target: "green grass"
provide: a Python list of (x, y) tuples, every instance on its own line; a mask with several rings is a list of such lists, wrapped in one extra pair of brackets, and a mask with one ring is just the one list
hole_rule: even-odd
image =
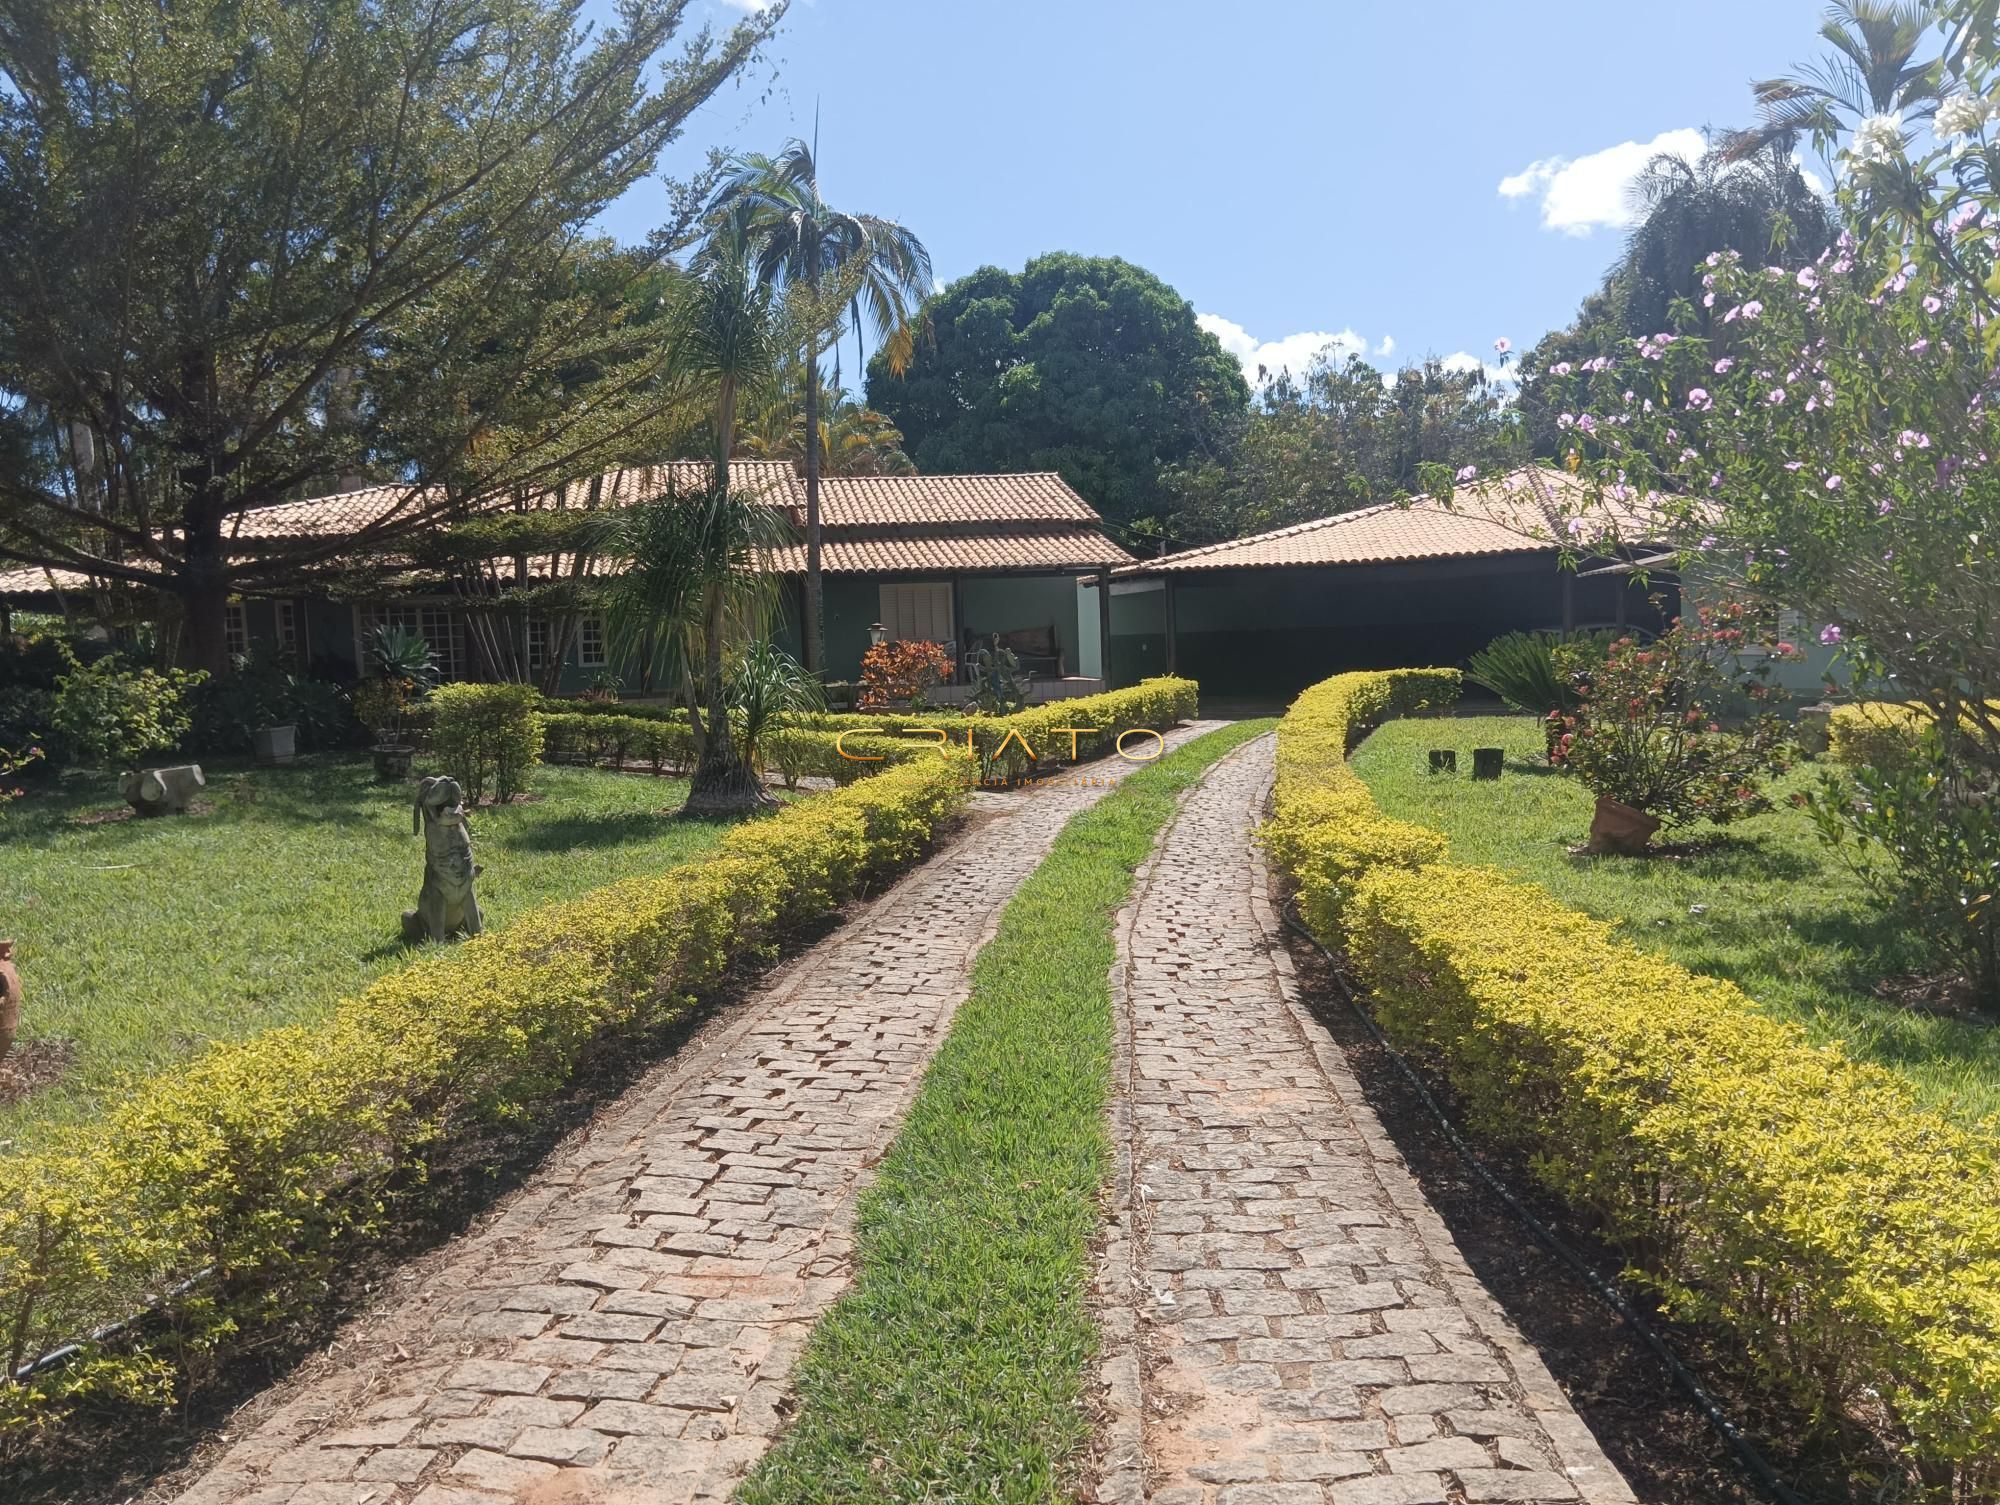
[(1082, 1398), (1096, 1333), (1086, 1304), (1090, 1243), (1100, 1222), (1099, 1194), (1112, 1165), (1106, 1118), (1112, 1039), (1109, 975), (1116, 955), (1111, 921), (1179, 798), (1213, 761), (1272, 724), (1242, 723), (1199, 738), (1140, 773), (1068, 824), (1049, 856), (1010, 901), (995, 937), (976, 960), (972, 987), (859, 1214), (860, 1268), (854, 1286), (819, 1324), (798, 1368), (799, 1419), (737, 1494), (746, 1505), (825, 1501), (1068, 1500), (1068, 1472), (1090, 1429)]
[[(120, 807), (108, 774), (66, 774), (58, 784), (37, 786), (0, 815), (0, 933), (14, 938), (24, 982), (23, 1037), (73, 1039), (77, 1056), (64, 1080), (0, 1111), (0, 1150), (20, 1146), (58, 1123), (86, 1117), (131, 1074), (164, 1070), (208, 1040), (244, 1037), (270, 1026), (315, 1020), (372, 978), (411, 959), (398, 925), (422, 882), (423, 842), (412, 834), (409, 791), (372, 783), (368, 761), (326, 756), (283, 769), (210, 769), (208, 814), (87, 824), (77, 818)], [(718, 840), (724, 825), (669, 819), (686, 794), (681, 782), (544, 766), (535, 773), (537, 800), (474, 813), (480, 903), (488, 926), (501, 926), (528, 908), (693, 858)]]
[[(1921, 1012), (1873, 996), (1879, 981), (1924, 971), (1925, 954), (1817, 837), (1806, 815), (1784, 803), (1787, 792), (1812, 787), (1821, 771), (1807, 764), (1774, 784), (1779, 809), (1718, 831), (1701, 826), (1672, 836), (1719, 839), (1713, 850), (1686, 859), (1581, 858), (1567, 852), (1587, 834), (1593, 799), (1582, 786), (1543, 764), (1540, 724), (1518, 716), (1391, 722), (1358, 748), (1352, 761), (1386, 813), (1444, 831), (1456, 861), (1496, 866), (1538, 883), (1561, 901), (1603, 919), (1624, 920), (1623, 933), (1635, 943), (1697, 972), (1733, 980), (1773, 1016), (1797, 1021), (1818, 1042), (1842, 1041), (1851, 1053), (1904, 1073), (1929, 1103), (1967, 1119), (2000, 1111), (2000, 1029)], [(1471, 748), (1482, 745), (1507, 749), (1507, 772), (1497, 783), (1470, 780)], [(1457, 748), (1460, 773), (1431, 777), (1424, 767), (1427, 748)]]

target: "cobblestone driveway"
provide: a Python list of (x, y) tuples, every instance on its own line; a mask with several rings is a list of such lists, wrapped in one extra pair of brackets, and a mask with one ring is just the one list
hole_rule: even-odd
[[(790, 1367), (812, 1323), (847, 1283), (854, 1193), (886, 1147), (967, 985), (970, 964), (1013, 891), (1044, 857), (1064, 823), (1135, 766), (1109, 758), (1028, 794), (980, 795), (981, 823), (692, 1039), (587, 1133), (569, 1142), (483, 1228), (415, 1271), (410, 1292), (352, 1325), (329, 1360), (311, 1366), (180, 1500), (187, 1505), (488, 1505), (627, 1499), (655, 1504), (722, 1497), (784, 1425)], [(1171, 735), (1173, 745), (1214, 724), (1202, 723)]]
[(1407, 1505), (1450, 1501), (1629, 1501), (1633, 1498), (1539, 1361), (1473, 1276), (1366, 1105), (1338, 1047), (1299, 1005), (1252, 833), (1270, 783), (1272, 741), (1261, 738), (1215, 767), (1170, 828), (1123, 922), (1119, 995), (1128, 1099), (1120, 1106), (1120, 1202), (1098, 1292), (1110, 1345), (1104, 1369), (1112, 1415), (1099, 1482), (1100, 1501), (1181, 1505)]

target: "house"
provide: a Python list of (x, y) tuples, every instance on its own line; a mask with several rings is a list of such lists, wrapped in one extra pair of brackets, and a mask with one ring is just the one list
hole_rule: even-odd
[[(1458, 490), (1449, 504), (1427, 499), (1375, 506), (1119, 567), (1112, 572), (1110, 640), (1113, 683), (1129, 683), (1147, 674), (1181, 673), (1250, 694), (1290, 694), (1337, 671), (1457, 664), (1505, 631), (1627, 625), (1656, 629), (1678, 612), (1678, 588), (1671, 576), (1601, 572), (1646, 552), (1657, 528), (1636, 509), (1593, 505), (1589, 522), (1575, 533), (1569, 527), (1585, 484), (1563, 471), (1528, 466)], [(1565, 567), (1560, 539), (1570, 540), (1578, 567)]]
[[(945, 642), (961, 665), (971, 649), (998, 635), (1033, 675), (1036, 699), (1101, 689), (1105, 572), (1133, 557), (1102, 534), (1099, 516), (1055, 474), (823, 477), (821, 487), (826, 677), (854, 680), (873, 636)], [(272, 649), (323, 677), (354, 677), (367, 633), (386, 623), (407, 626), (427, 638), (447, 678), (495, 678), (495, 665), (476, 595), (410, 570), (362, 589), (232, 601), (227, 628), (232, 650)], [(741, 461), (732, 463), (732, 482), (785, 512), (795, 540), (779, 547), (765, 565), (785, 577), (775, 637), (789, 652), (800, 652), (805, 559), (803, 482), (788, 462)], [(319, 538), (357, 533), (406, 499), (407, 488), (382, 485), (259, 509), (243, 520), (245, 538)], [(527, 510), (626, 506), (698, 487), (708, 479), (705, 463), (678, 462), (622, 470), (549, 490), (519, 504)], [(16, 608), (59, 609), (64, 593), (89, 593), (92, 582), (73, 572), (32, 567), (0, 572), (0, 597)], [(557, 683), (564, 692), (587, 688), (611, 668), (603, 621), (586, 616), (564, 649)], [(543, 582), (575, 573), (581, 562), (566, 555), (509, 562), (500, 576), (506, 584)], [(525, 658), (534, 670), (552, 646), (548, 622), (526, 621)], [(603, 566), (584, 560), (586, 574)]]

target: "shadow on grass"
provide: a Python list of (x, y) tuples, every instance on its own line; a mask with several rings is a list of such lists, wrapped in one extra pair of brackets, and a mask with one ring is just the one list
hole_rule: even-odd
[(1706, 835), (1697, 827), (1692, 839), (1701, 843), (1700, 850), (1643, 857), (1567, 852), (1568, 862), (1584, 872), (1602, 865), (1626, 875), (1643, 878), (1650, 869), (1712, 882), (1774, 880), (1801, 881), (1815, 876), (1822, 868), (1808, 858), (1754, 838), (1722, 834)]
[(725, 828), (733, 821), (681, 817), (676, 810), (664, 809), (656, 812), (619, 812), (585, 813), (555, 817), (512, 829), (496, 822), (481, 831), (475, 824), (477, 835), (499, 849), (543, 853), (616, 847), (658, 838), (668, 823), (686, 822)]

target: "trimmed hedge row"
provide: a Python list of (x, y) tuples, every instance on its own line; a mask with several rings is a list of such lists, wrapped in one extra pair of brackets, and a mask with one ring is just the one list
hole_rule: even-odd
[[(241, 1326), (283, 1315), (322, 1288), (340, 1244), (381, 1218), (393, 1180), (422, 1169), (424, 1149), (469, 1120), (506, 1117), (564, 1083), (595, 1041), (676, 1018), (734, 962), (769, 952), (784, 925), (827, 911), (872, 878), (910, 860), (961, 804), (973, 779), (969, 759), (922, 758), (730, 831), (713, 857), (544, 908), (378, 980), (319, 1025), (277, 1029), (240, 1043), (213, 1046), (182, 1069), (150, 1080), (100, 1121), (73, 1131), (45, 1152), (6, 1157), (0, 1184), (0, 1429), (44, 1420), (63, 1400), (93, 1393), (164, 1399), (182, 1365)], [(126, 1314), (153, 1308), (158, 1320), (134, 1341), (92, 1346), (71, 1363), (18, 1383), (8, 1379), (26, 1359)]]
[[(1018, 778), (1040, 769), (1111, 754), (1123, 733), (1164, 728), (1198, 715), (1198, 685), (1189, 679), (1155, 678), (1129, 688), (1032, 707), (1006, 717), (910, 714), (891, 717), (852, 715), (813, 717), (804, 725), (775, 731), (766, 739), (766, 758), (790, 780), (819, 775), (846, 784), (886, 765), (935, 754), (941, 747), (977, 753), (988, 777)], [(623, 716), (606, 710), (545, 713), (543, 719), (547, 760), (621, 766), (634, 761), (647, 764), (656, 772), (693, 766), (693, 739), (682, 712), (671, 718)], [(1143, 760), (1157, 751), (1149, 738), (1130, 742), (1129, 751)], [(920, 732), (945, 733), (943, 745)]]
[(1877, 1418), (1923, 1481), (1962, 1501), (2000, 1496), (2000, 1142), (1924, 1110), (1897, 1075), (1809, 1044), (1800, 1029), (1765, 1018), (1736, 987), (1649, 956), (1537, 888), (1488, 869), (1460, 868), (1380, 815), (1343, 760), (1359, 728), (1423, 693), (1408, 675), (1342, 675), (1305, 693), (1281, 724), (1274, 851), (1319, 905), (1307, 917), (1323, 941), (1345, 947), (1391, 1035), (1441, 1067), (1482, 1132), (1527, 1151), (1546, 1185), (1598, 1219), (1677, 1314), (1731, 1328), (1772, 1385), (1807, 1403)]

